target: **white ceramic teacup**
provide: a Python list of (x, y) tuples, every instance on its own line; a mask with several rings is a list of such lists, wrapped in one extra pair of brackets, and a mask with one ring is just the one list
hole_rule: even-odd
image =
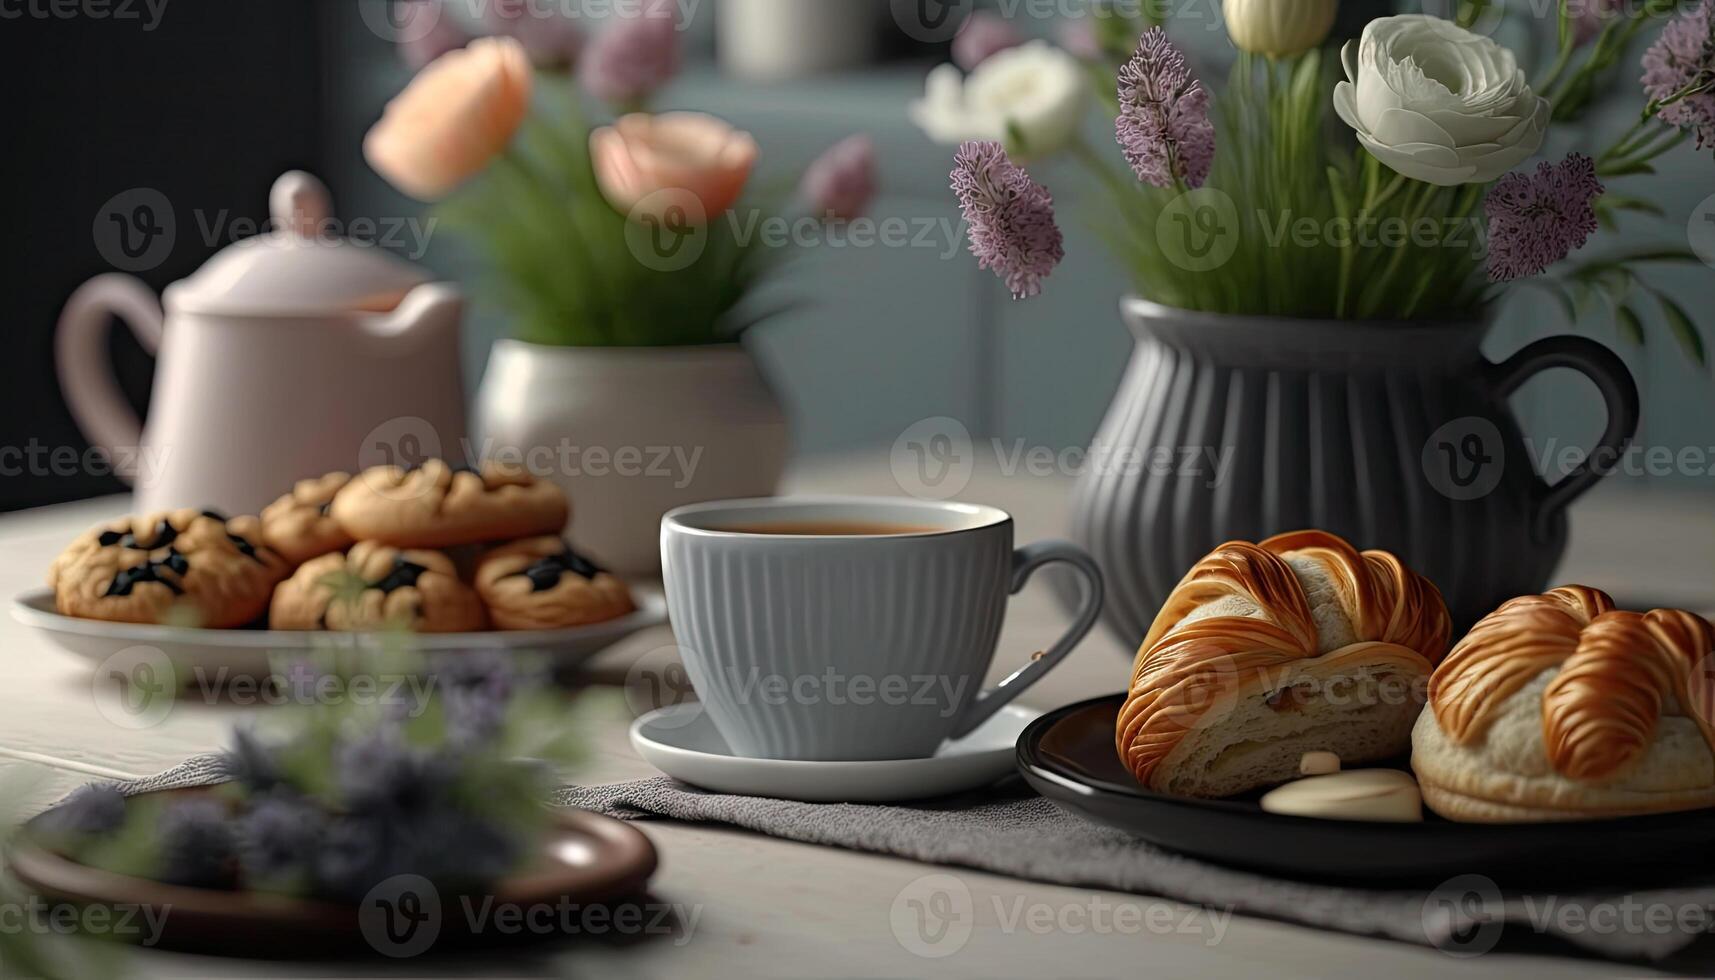
[[(690, 680), (716, 728), (734, 752), (745, 757), (809, 760), (914, 759), (931, 755), (943, 740), (964, 736), (1063, 659), (1094, 625), (1102, 602), (1102, 576), (1090, 556), (1067, 542), (1041, 542), (1014, 551), (1011, 516), (993, 507), (899, 498), (803, 497), (713, 502), (677, 508), (662, 518), (661, 548), (669, 612)], [(979, 690), (993, 658), (1007, 603), (1037, 568), (1059, 561), (1075, 567), (1087, 582), (1081, 607), (1065, 637), (991, 690)]]

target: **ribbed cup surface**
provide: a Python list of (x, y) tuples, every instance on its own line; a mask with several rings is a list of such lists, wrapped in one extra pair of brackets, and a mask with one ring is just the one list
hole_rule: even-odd
[(978, 693), (996, 646), (1008, 595), (1013, 525), (1005, 523), (949, 533), (887, 538), (796, 538), (792, 536), (707, 535), (664, 526), (662, 540), (664, 574), (671, 619), (692, 684), (715, 725), (735, 752), (748, 757), (829, 760), (894, 759), (928, 756), (949, 733), (960, 710)]

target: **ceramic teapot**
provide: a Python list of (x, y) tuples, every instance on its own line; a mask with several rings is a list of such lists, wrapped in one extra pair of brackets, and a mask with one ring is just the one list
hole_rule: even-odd
[[(59, 382), (79, 427), (135, 488), (136, 508), (142, 512), (178, 507), (208, 507), (253, 514), (301, 478), (387, 462), (401, 447), (422, 456), (457, 452), (466, 438), (458, 339), (463, 300), (457, 290), (378, 248), (327, 235), (331, 204), (325, 187), (308, 173), (288, 172), (275, 183), (270, 200), (273, 223), (269, 232), (230, 245), (164, 293), (164, 309), (141, 281), (118, 273), (100, 275), (75, 291), (62, 313), (55, 341)], [(104, 337), (110, 315), (120, 316), (157, 360), (148, 423), (141, 423), (114, 381)]]

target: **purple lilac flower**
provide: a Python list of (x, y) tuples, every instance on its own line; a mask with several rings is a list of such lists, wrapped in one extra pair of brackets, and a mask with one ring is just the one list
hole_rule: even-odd
[(551, 70), (563, 70), (575, 64), (586, 40), (571, 18), (562, 14), (534, 12), (530, 0), (491, 0), (491, 6), (485, 18), (487, 25), (498, 34), (519, 40), (535, 67)]
[(1489, 219), (1489, 274), (1491, 281), (1502, 282), (1537, 275), (1581, 246), (1598, 228), (1593, 202), (1605, 190), (1597, 178), (1591, 158), (1572, 152), (1559, 165), (1542, 162), (1533, 174), (1514, 172), (1503, 176), (1490, 190), (1484, 203)]
[(231, 747), (222, 754), (221, 758), (226, 776), (252, 792), (267, 792), (283, 782), (284, 775), (271, 747), (263, 742), (252, 729), (240, 727), (233, 731)]
[(1569, 0), (1569, 10), (1571, 15), (1575, 43), (1580, 46), (1587, 44), (1596, 38), (1607, 25), (1613, 16), (1616, 0)]
[(670, 16), (651, 12), (641, 15), (618, 18), (588, 44), (579, 67), (579, 79), (584, 88), (603, 101), (625, 108), (637, 108), (679, 73), (681, 62), (680, 36), (676, 21)]
[(409, 813), (443, 804), (453, 776), (454, 763), (425, 749), (409, 745), (395, 729), (384, 727), (351, 739), (337, 747), (334, 760), (336, 785), (343, 803), (353, 812)]
[(206, 797), (192, 797), (171, 802), (161, 811), (156, 829), (160, 863), (160, 880), (166, 883), (194, 887), (230, 887), (236, 856), (236, 836), (225, 806), (218, 800)]
[(865, 211), (876, 191), (876, 165), (873, 141), (868, 136), (859, 134), (846, 138), (828, 150), (807, 169), (801, 183), (800, 193), (815, 217), (849, 220), (858, 217)]
[(1007, 20), (992, 12), (978, 11), (969, 16), (954, 37), (951, 53), (953, 61), (965, 71), (970, 71), (996, 53), (1023, 44), (1026, 39)]
[(471, 39), (460, 27), (452, 15), (439, 0), (405, 0), (397, 20), (404, 25), (398, 45), (400, 56), (412, 70), (419, 70), (442, 55), (465, 46)]
[(461, 748), (487, 741), (502, 730), (516, 689), (534, 683), (531, 677), (521, 677), (510, 657), (498, 650), (449, 655), (437, 661), (436, 677), (438, 692), (446, 717), (446, 737), (450, 745)]
[(58, 805), (45, 812), (36, 825), (46, 833), (82, 836), (98, 836), (117, 830), (124, 820), (126, 809), (125, 797), (112, 784), (89, 784), (79, 788)]
[(327, 817), (322, 809), (303, 798), (287, 794), (277, 794), (262, 798), (240, 819), (236, 832), (239, 864), (250, 887), (289, 886), (305, 879), (310, 872), (326, 831)]
[(1181, 181), (1190, 188), (1200, 187), (1209, 173), (1215, 151), (1215, 131), (1208, 112), (1208, 93), (1191, 74), (1182, 53), (1170, 42), (1162, 28), (1155, 28), (1143, 35), (1137, 51), (1119, 73), (1120, 112), (1116, 125), (1116, 137), (1139, 180), (1154, 186), (1171, 188)]
[(1064, 257), (1063, 237), (1056, 223), (1051, 193), (1008, 159), (1001, 144), (994, 141), (967, 141), (958, 149), (950, 184), (958, 197), (969, 230), (970, 252), (979, 259), (979, 267), (991, 269), (1005, 281), (1015, 300), (1037, 295), (1044, 280)]
[[(1689, 86), (1715, 82), (1715, 25), (1709, 0), (1704, 0), (1694, 8), (1673, 19), (1643, 57), (1643, 87), (1652, 100), (1663, 100)], [(1705, 91), (1683, 98), (1661, 109), (1658, 117), (1674, 126), (1695, 131), (1699, 148), (1715, 144), (1715, 91)]]
[(409, 856), (401, 853), (400, 840), (394, 826), (395, 817), (375, 814), (337, 816), (328, 826), (320, 848), (312, 854), (314, 890), (319, 895), (335, 900), (358, 901), (377, 884), (394, 875), (418, 872), (412, 866)]
[(1104, 55), (1093, 17), (1089, 16), (1065, 18), (1057, 28), (1056, 39), (1060, 47), (1079, 58), (1087, 60), (1098, 60)]

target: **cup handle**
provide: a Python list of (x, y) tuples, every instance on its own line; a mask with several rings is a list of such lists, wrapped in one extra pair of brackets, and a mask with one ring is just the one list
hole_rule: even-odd
[(1073, 624), (1054, 645), (1000, 682), (995, 688), (981, 692), (967, 705), (949, 737), (956, 739), (967, 735), (1059, 663), (1084, 638), (1097, 622), (1103, 604), (1104, 582), (1100, 568), (1087, 553), (1075, 545), (1064, 541), (1044, 541), (1029, 545), (1014, 551), (1010, 587), (1011, 594), (1018, 593), (1038, 568), (1057, 562), (1066, 563), (1082, 574), (1087, 586)]
[(55, 339), (56, 368), (62, 392), (78, 426), (92, 445), (104, 451), (121, 477), (133, 481), (135, 453), (117, 451), (121, 448), (134, 449), (141, 445), (142, 423), (116, 383), (106, 345), (108, 317), (117, 315), (124, 319), (147, 352), (157, 352), (163, 332), (163, 313), (154, 295), (139, 279), (118, 273), (109, 273), (91, 279), (72, 294), (59, 319)]
[(1606, 405), (1606, 426), (1595, 447), (1576, 468), (1554, 484), (1541, 483), (1538, 489), (1538, 508), (1533, 533), (1539, 541), (1549, 540), (1553, 523), (1563, 510), (1608, 473), (1607, 467), (1592, 464), (1592, 460), (1615, 462), (1638, 428), (1640, 417), (1639, 393), (1634, 379), (1622, 360), (1604, 345), (1578, 336), (1555, 336), (1533, 342), (1494, 367), (1497, 387), (1503, 399), (1510, 396), (1532, 377), (1544, 370), (1560, 367), (1576, 369), (1595, 383)]

